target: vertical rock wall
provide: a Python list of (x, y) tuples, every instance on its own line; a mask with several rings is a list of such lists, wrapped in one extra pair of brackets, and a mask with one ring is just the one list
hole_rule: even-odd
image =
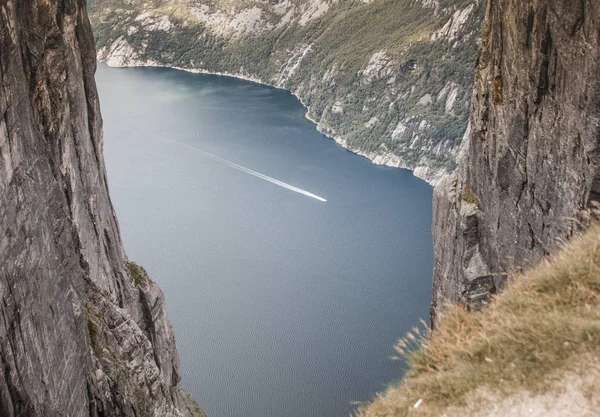
[[(163, 294), (135, 265), (127, 266), (117, 223), (108, 193), (102, 150), (101, 116), (94, 79), (95, 49), (84, 0), (0, 0), (0, 255), (0, 413), (3, 417), (24, 416), (188, 416), (194, 413), (178, 386), (178, 360), (172, 329), (166, 318)], [(143, 278), (134, 282), (132, 272), (139, 272)]]
[(572, 220), (600, 194), (599, 150), (600, 140), (600, 5), (596, 0), (489, 0), (476, 72), (474, 93), (472, 101), (471, 133), (464, 143), (457, 175), (447, 178), (436, 188), (434, 200), (434, 236), (435, 256), (433, 320), (444, 301), (459, 302), (476, 307), (486, 300), (489, 294), (501, 290), (506, 280), (506, 273), (513, 273), (535, 261), (555, 248), (576, 230), (578, 224)]

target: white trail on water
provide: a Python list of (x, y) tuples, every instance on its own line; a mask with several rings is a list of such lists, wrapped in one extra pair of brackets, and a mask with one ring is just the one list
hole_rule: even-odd
[(323, 202), (327, 202), (326, 199), (310, 192), (286, 183), (258, 172), (242, 166), (209, 153), (186, 143), (178, 142), (180, 144), (184, 146), (197, 151), (209, 158), (235, 169), (253, 176), (264, 180), (284, 188), (317, 200)]

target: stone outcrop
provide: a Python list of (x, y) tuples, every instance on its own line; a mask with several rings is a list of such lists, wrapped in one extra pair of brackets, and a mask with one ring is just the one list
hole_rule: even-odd
[(191, 416), (199, 412), (178, 386), (178, 359), (172, 329), (166, 317), (163, 293), (138, 266), (126, 262), (118, 226), (108, 192), (102, 150), (102, 124), (94, 76), (96, 61), (94, 42), (87, 16), (85, 0), (7, 0), (0, 3), (0, 251), (2, 258), (0, 265), (0, 413), (3, 417), (62, 416)]
[(554, 249), (578, 229), (577, 215), (599, 196), (600, 92), (600, 3), (593, 0), (489, 0), (476, 72), (471, 114), (471, 133), (463, 144), (457, 175), (446, 178), (436, 189), (434, 200), (434, 225), (435, 265), (432, 315), (433, 321), (444, 301), (464, 303), (477, 308), (493, 293), (501, 290), (508, 276), (531, 264)]

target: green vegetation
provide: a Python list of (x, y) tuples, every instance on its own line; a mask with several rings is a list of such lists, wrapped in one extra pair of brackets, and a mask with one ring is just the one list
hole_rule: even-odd
[(502, 76), (499, 75), (495, 77), (494, 82), (494, 103), (498, 105), (500, 105), (504, 104), (503, 91), (503, 81)]
[[(259, 33), (240, 36), (217, 34), (192, 13), (189, 3), (155, 0), (146, 5), (139, 0), (106, 0), (93, 6), (91, 16), (98, 49), (109, 48), (120, 36), (140, 54), (142, 59), (169, 66), (248, 75), (297, 93), (309, 109), (309, 115), (335, 136), (344, 139), (349, 147), (368, 153), (380, 150), (381, 146), (400, 157), (409, 168), (424, 165), (443, 170), (455, 169), (454, 150), (459, 144), (468, 123), (472, 79), (480, 24), (485, 8), (484, 2), (475, 3), (471, 0), (440, 0), (437, 13), (420, 2), (411, 0), (383, 0), (367, 3), (357, 0), (344, 1), (331, 7), (327, 13), (301, 26), (297, 21), (277, 27), (278, 18), (270, 6), (260, 2), (237, 2), (218, 0), (203, 3), (215, 14), (234, 6), (239, 9), (260, 7), (266, 20), (274, 24), (272, 29)], [(475, 7), (456, 38), (433, 39), (432, 35), (449, 21), (455, 12), (463, 10), (470, 6)], [(145, 12), (153, 19), (168, 16), (171, 26), (168, 31), (145, 28), (138, 17)], [(447, 94), (438, 100), (438, 96), (448, 86), (455, 88), (456, 101), (447, 109)], [(369, 76), (363, 73), (375, 55), (381, 53), (380, 58)], [(400, 122), (407, 127), (402, 134), (392, 135)], [(429, 104), (418, 104), (426, 94), (433, 98)], [(342, 115), (332, 111), (337, 102), (343, 109)], [(294, 71), (290, 70), (305, 52)]]
[(131, 261), (127, 260), (126, 259), (125, 264), (128, 269), (131, 278), (135, 285), (139, 287), (145, 287), (148, 282), (148, 275), (145, 269)]
[[(585, 234), (574, 239), (565, 249), (522, 276), (517, 277), (505, 292), (494, 299), (491, 305), (479, 312), (469, 313), (459, 306), (450, 307), (433, 333), (416, 329), (398, 342), (397, 351), (408, 359), (410, 369), (402, 382), (392, 386), (370, 404), (363, 405), (358, 412), (359, 417), (391, 417), (414, 415), (414, 404), (421, 400), (417, 415), (426, 417), (444, 415), (450, 407), (474, 407), (472, 394), (482, 389), (491, 396), (498, 395), (502, 398), (526, 390), (536, 395), (561, 383), (563, 376), (572, 372), (584, 380), (588, 371), (598, 369), (597, 357), (600, 353), (600, 224), (593, 224)], [(592, 391), (582, 393), (584, 398), (598, 393)]]
[(99, 335), (99, 328), (97, 324), (93, 320), (90, 316), (88, 319), (88, 328), (90, 339), (91, 346), (94, 353), (98, 358), (102, 351), (101, 347), (100, 347), (98, 339)]
[(93, 311), (89, 305), (86, 305), (86, 309), (88, 316), (88, 330), (90, 338), (90, 343), (93, 351), (97, 358), (103, 352), (99, 341), (100, 333), (100, 328), (98, 324), (102, 320), (99, 314)]
[(470, 188), (466, 185), (465, 185), (462, 196), (463, 200), (468, 203), (474, 205), (481, 211), (482, 209), (482, 204), (480, 200), (474, 195)]
[(191, 408), (191, 410), (194, 414), (194, 417), (207, 417), (205, 413), (198, 405), (195, 401), (188, 393), (184, 391), (183, 393), (185, 401), (186, 401)]

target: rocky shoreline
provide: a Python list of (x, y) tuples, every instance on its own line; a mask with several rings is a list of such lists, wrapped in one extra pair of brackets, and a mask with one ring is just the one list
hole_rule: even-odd
[(204, 74), (231, 77), (287, 91), (297, 98), (307, 110), (305, 118), (316, 125), (317, 130), (326, 137), (333, 140), (338, 145), (353, 153), (366, 158), (376, 165), (385, 166), (393, 168), (407, 169), (413, 173), (413, 175), (434, 187), (448, 174), (443, 170), (434, 170), (430, 167), (426, 165), (419, 165), (414, 168), (408, 167), (401, 157), (390, 152), (387, 152), (383, 144), (378, 152), (366, 152), (358, 148), (350, 146), (344, 138), (338, 136), (330, 129), (321, 125), (321, 123), (310, 116), (310, 108), (295, 91), (288, 90), (263, 81), (256, 77), (246, 74), (226, 72), (213, 72), (198, 68), (186, 68), (161, 64), (154, 61), (148, 60), (130, 59), (126, 62), (123, 60), (108, 58), (104, 58), (102, 49), (98, 54), (98, 62), (102, 62), (113, 68), (128, 68), (143, 67), (168, 68), (198, 74)]

